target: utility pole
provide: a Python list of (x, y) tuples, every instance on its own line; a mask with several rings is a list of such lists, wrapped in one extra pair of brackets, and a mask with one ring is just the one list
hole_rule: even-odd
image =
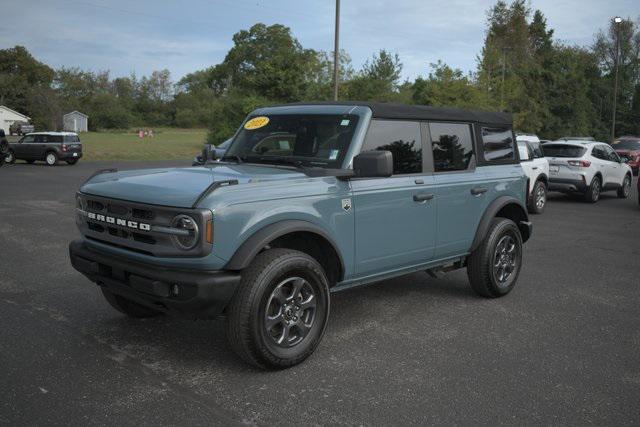
[(620, 43), (619, 38), (620, 40), (619, 30), (622, 19), (621, 17), (615, 17), (614, 20), (615, 29), (616, 45), (615, 58), (614, 56), (615, 66), (614, 88), (613, 99), (612, 126), (611, 135), (611, 142), (613, 142), (615, 138), (616, 118), (617, 102), (618, 80), (619, 57)]
[(503, 53), (502, 64), (502, 72), (501, 93), (501, 99), (500, 106), (503, 111), (504, 109), (504, 86), (505, 82), (506, 62), (506, 49), (504, 46), (502, 49)]
[(340, 0), (336, 0), (335, 28), (334, 45), (334, 71), (333, 69), (334, 87), (333, 96), (334, 102), (338, 100), (339, 73), (339, 28), (340, 6)]

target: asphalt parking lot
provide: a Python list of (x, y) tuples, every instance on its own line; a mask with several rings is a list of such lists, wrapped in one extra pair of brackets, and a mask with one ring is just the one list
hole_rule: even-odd
[(640, 421), (640, 213), (634, 184), (632, 199), (622, 200), (607, 192), (595, 206), (564, 195), (552, 194), (545, 214), (533, 217), (534, 235), (525, 246), (523, 270), (515, 290), (503, 299), (487, 300), (473, 296), (463, 270), (436, 280), (421, 272), (332, 295), (332, 313), (324, 340), (314, 355), (300, 366), (277, 372), (260, 372), (241, 363), (226, 345), (223, 322), (178, 320), (166, 317), (143, 320), (129, 320), (106, 305), (97, 287), (70, 267), (66, 245), (78, 235), (74, 222), (74, 192), (95, 169), (115, 166), (121, 169), (173, 165), (177, 163), (83, 163), (53, 167), (18, 163), (0, 170), (0, 424), (226, 424), (245, 423), (265, 425), (338, 424), (394, 425), (403, 424), (573, 424), (639, 425)]

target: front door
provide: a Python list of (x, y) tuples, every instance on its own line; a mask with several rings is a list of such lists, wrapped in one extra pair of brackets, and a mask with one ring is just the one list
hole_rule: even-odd
[(387, 150), (392, 152), (394, 159), (394, 175), (387, 178), (355, 179), (351, 181), (355, 219), (355, 270), (357, 275), (362, 277), (421, 264), (433, 259), (436, 236), (436, 227), (435, 182), (432, 175), (424, 172), (421, 129), (419, 122), (383, 120), (372, 120), (368, 133), (361, 151), (376, 150)]
[(34, 144), (35, 137), (32, 135), (27, 135), (20, 140), (18, 144), (14, 145), (13, 150), (16, 158), (30, 158), (29, 152)]

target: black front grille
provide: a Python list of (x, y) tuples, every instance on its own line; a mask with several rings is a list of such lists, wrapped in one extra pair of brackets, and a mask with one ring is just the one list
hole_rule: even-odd
[(204, 230), (207, 222), (212, 218), (211, 210), (159, 206), (102, 197), (79, 193), (78, 198), (79, 219), (78, 223), (80, 230), (85, 237), (120, 248), (124, 248), (138, 252), (159, 257), (200, 257), (210, 252), (212, 245), (201, 236), (198, 245), (192, 249), (186, 250), (179, 248), (175, 243), (171, 234), (166, 232), (162, 228), (170, 228), (175, 217), (182, 214), (192, 216), (197, 223), (200, 230)]
[(122, 205), (114, 204), (110, 203), (108, 206), (108, 212), (114, 214), (123, 216), (127, 214), (129, 210), (126, 206)]
[(139, 219), (150, 220), (154, 219), (155, 216), (153, 211), (149, 210), (133, 208), (131, 213), (132, 217)]

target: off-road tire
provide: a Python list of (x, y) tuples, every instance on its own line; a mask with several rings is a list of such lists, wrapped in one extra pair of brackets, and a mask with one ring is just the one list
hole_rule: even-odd
[(630, 175), (626, 174), (624, 179), (623, 182), (622, 187), (617, 190), (617, 195), (620, 199), (621, 198), (625, 199), (629, 197), (631, 193), (631, 185), (632, 179)]
[(45, 153), (45, 163), (49, 166), (54, 166), (57, 164), (58, 160), (58, 156), (55, 152), (51, 151)]
[[(536, 214), (542, 214), (546, 206), (547, 196), (547, 187), (543, 181), (537, 180), (531, 192), (529, 199), (528, 209), (529, 213)], [(542, 197), (542, 200), (539, 198)]]
[(584, 196), (585, 201), (590, 203), (594, 203), (598, 201), (602, 190), (602, 184), (601, 179), (596, 175), (592, 180)]
[[(467, 265), (467, 274), (473, 291), (480, 296), (488, 298), (495, 298), (503, 296), (510, 292), (516, 284), (522, 264), (522, 237), (518, 228), (514, 222), (509, 219), (496, 217), (491, 222), (485, 238), (478, 248), (475, 249), (469, 257)], [(515, 267), (508, 278), (504, 283), (500, 283), (496, 277), (494, 270), (494, 266), (496, 263), (496, 252), (498, 243), (502, 241), (504, 236), (508, 236), (513, 240), (516, 252), (515, 257)]]
[(132, 318), (145, 318), (154, 317), (162, 313), (152, 309), (136, 303), (113, 293), (104, 288), (100, 288), (104, 297), (111, 306), (120, 312)]
[(66, 160), (66, 163), (70, 165), (74, 165), (79, 161), (77, 160), (79, 159), (76, 158), (72, 159)]
[[(242, 271), (242, 279), (227, 309), (227, 336), (230, 347), (246, 362), (256, 367), (268, 369), (282, 369), (298, 364), (311, 355), (320, 342), (324, 334), (329, 314), (329, 286), (324, 270), (315, 259), (302, 252), (288, 249), (274, 248), (260, 253), (246, 269)], [(266, 315), (274, 291), (284, 282), (293, 277), (301, 277), (313, 288), (314, 296), (317, 306), (311, 326), (300, 342), (288, 348), (282, 348), (277, 345), (267, 331)]]
[(16, 158), (15, 157), (15, 153), (11, 150), (10, 150), (4, 154), (5, 158), (3, 159), (5, 163), (10, 164), (16, 163), (15, 162)]

